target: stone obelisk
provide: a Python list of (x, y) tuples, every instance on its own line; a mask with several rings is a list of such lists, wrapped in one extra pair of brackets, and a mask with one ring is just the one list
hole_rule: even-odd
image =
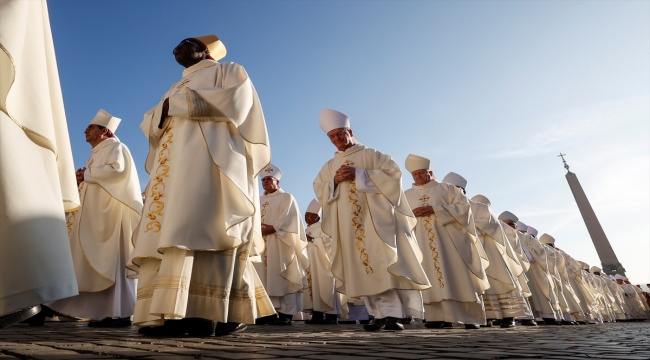
[(625, 270), (618, 260), (592, 207), (590, 204), (584, 191), (580, 184), (576, 174), (570, 171), (569, 167), (564, 158), (565, 154), (560, 153), (564, 166), (567, 171), (566, 178), (577, 204), (588, 231), (601, 261), (603, 271), (607, 274), (618, 274), (625, 275)]

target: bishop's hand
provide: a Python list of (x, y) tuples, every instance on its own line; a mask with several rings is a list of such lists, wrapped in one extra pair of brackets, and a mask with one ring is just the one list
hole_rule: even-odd
[(84, 181), (84, 175), (86, 168), (87, 167), (85, 167), (77, 169), (75, 173), (77, 184), (78, 185), (82, 182)]
[(334, 179), (335, 184), (337, 185), (345, 181), (354, 181), (356, 176), (355, 168), (346, 165), (342, 165), (336, 172)]
[(262, 235), (265, 236), (272, 234), (276, 232), (274, 227), (270, 225), (265, 224), (261, 224), (262, 230)]
[(169, 98), (166, 98), (163, 103), (162, 107), (162, 111), (160, 121), (158, 127), (161, 130), (165, 119), (168, 117), (169, 105)]
[(306, 235), (308, 242), (313, 243), (313, 237), (312, 237), (308, 235)]
[(423, 207), (419, 207), (412, 210), (414, 215), (417, 217), (424, 217), (435, 214), (434, 213), (434, 211), (432, 207), (430, 206), (421, 206)]

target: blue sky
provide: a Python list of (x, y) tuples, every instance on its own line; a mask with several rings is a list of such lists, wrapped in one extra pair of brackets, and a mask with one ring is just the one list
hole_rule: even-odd
[[(174, 61), (171, 50), (182, 38), (216, 33), (229, 49), (225, 60), (243, 64), (259, 92), (269, 131), (274, 163), (283, 170), (282, 187), (296, 197), (303, 211), (313, 197), (312, 180), (335, 150), (316, 123), (322, 107), (331, 107), (349, 115), (358, 140), (393, 156), (401, 167), (409, 152), (431, 158), (433, 171), (439, 179), (452, 170), (468, 179), (468, 196), (482, 194), (491, 199), (495, 213), (510, 209), (524, 222), (556, 237), (558, 247), (591, 265), (600, 263), (568, 186), (558, 153), (563, 151), (572, 170), (577, 174), (619, 258), (634, 283), (650, 283), (650, 7), (649, 1), (128, 1), (49, 0), (49, 11), (76, 167), (83, 166), (91, 150), (81, 133), (100, 107), (123, 119), (116, 135), (132, 150), (143, 187), (149, 179), (143, 168), (148, 145), (139, 128), (144, 112), (154, 106), (171, 84), (179, 80), (183, 69)], [(403, 186), (410, 187), (412, 179), (405, 173)]]

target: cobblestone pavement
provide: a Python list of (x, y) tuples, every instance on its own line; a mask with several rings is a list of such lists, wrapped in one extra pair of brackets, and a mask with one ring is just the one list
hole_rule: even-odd
[(582, 359), (586, 358), (631, 360), (636, 359), (650, 359), (650, 323), (623, 323), (575, 326), (542, 326), (534, 328), (518, 327), (514, 329), (484, 328), (477, 330), (453, 329), (425, 329), (422, 324), (407, 325), (405, 331), (369, 333), (362, 330), (361, 325), (309, 325), (296, 321), (293, 326), (251, 326), (241, 334), (220, 338), (211, 337), (199, 338), (192, 337), (154, 338), (138, 335), (136, 327), (117, 329), (99, 329), (87, 327), (85, 323), (49, 323), (39, 328), (20, 324), (0, 331), (0, 360), (17, 359), (151, 359), (169, 360), (178, 359), (310, 359), (341, 360), (364, 359)]

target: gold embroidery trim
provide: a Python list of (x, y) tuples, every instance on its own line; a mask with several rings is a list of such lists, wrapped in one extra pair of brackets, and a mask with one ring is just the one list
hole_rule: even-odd
[[(438, 282), (441, 288), (445, 287), (443, 280), (444, 280), (442, 272), (440, 267), (439, 260), (439, 253), (435, 244), (435, 234), (433, 230), (432, 220), (432, 216), (430, 215), (424, 218), (424, 227), (427, 232), (429, 243), (429, 247), (433, 255), (433, 259), (435, 270), (436, 268)], [(425, 194), (418, 200), (422, 201), (422, 206), (429, 206), (428, 201), (430, 198)]]
[(310, 267), (306, 269), (307, 279), (308, 283), (310, 300), (313, 302), (313, 298), (312, 283), (312, 277), (310, 269)]
[(184, 291), (188, 291), (189, 287), (189, 279), (185, 277), (177, 276), (158, 276), (155, 285), (155, 289), (167, 289)]
[[(67, 231), (69, 236), (71, 235), (73, 226), (74, 224), (75, 217), (77, 213), (80, 209), (80, 207), (79, 206), (76, 210), (69, 212), (68, 216), (66, 220)], [(82, 181), (78, 188), (78, 193), (81, 194), (81, 192), (85, 184), (86, 183)]]
[[(358, 202), (358, 197), (356, 183), (355, 181), (350, 181), (348, 185), (349, 194), (348, 198), (352, 205), (352, 213), (353, 215), (352, 222), (355, 228), (354, 232), (356, 239), (356, 247), (359, 252), (360, 259), (365, 268), (366, 274), (372, 274), (373, 270), (369, 263), (369, 255), (366, 253), (364, 237), (365, 239), (365, 233), (361, 216), (362, 212), (361, 207)], [(354, 162), (347, 160), (343, 163), (348, 166), (354, 165)]]
[(137, 289), (137, 300), (143, 300), (150, 299), (153, 297), (153, 293), (155, 288), (154, 286), (146, 286)]
[(163, 211), (165, 204), (160, 200), (165, 196), (164, 194), (165, 186), (164, 179), (170, 176), (168, 175), (170, 167), (166, 163), (170, 161), (170, 150), (168, 145), (172, 143), (173, 133), (172, 131), (173, 117), (168, 126), (163, 133), (163, 142), (160, 146), (157, 162), (159, 163), (154, 178), (153, 177), (154, 182), (151, 188), (149, 196), (152, 200), (149, 205), (147, 216), (150, 220), (146, 225), (145, 232), (153, 231), (156, 233), (161, 230), (161, 224), (156, 217), (164, 215)]

